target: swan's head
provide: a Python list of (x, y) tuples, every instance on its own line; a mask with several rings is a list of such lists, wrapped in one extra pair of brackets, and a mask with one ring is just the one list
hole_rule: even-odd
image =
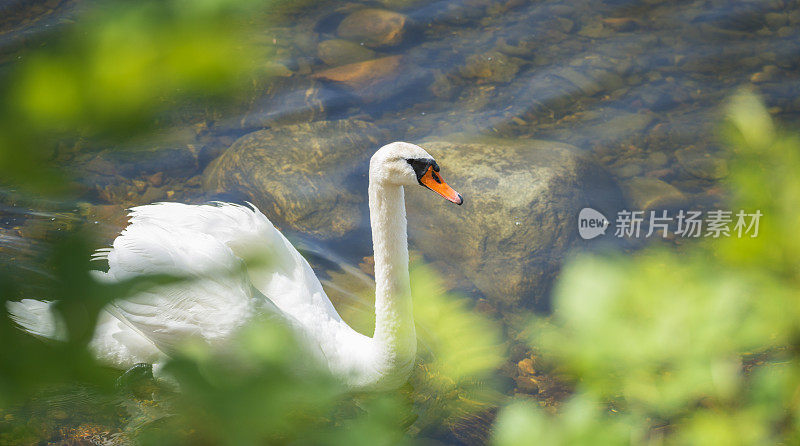
[(370, 161), (370, 180), (386, 184), (406, 186), (421, 185), (439, 194), (448, 200), (459, 205), (463, 203), (462, 196), (445, 183), (440, 173), (440, 168), (432, 156), (419, 146), (403, 142), (393, 142), (382, 147), (373, 155)]

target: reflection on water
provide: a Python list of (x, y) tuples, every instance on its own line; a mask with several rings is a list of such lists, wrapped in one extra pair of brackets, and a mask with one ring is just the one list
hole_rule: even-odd
[[(483, 218), (473, 225), (503, 236), (475, 241), (474, 247), (437, 258), (414, 232), (438, 235), (432, 226), (414, 226), (414, 209), (423, 199), (409, 192), (413, 245), (463, 289), (477, 293), (484, 311), (494, 315), (526, 300), (534, 288), (542, 293), (567, 250), (576, 248), (572, 215), (580, 204), (615, 203), (609, 196), (618, 192), (620, 206), (642, 209), (680, 205), (702, 209), (718, 205), (725, 197), (719, 184), (727, 174), (726, 156), (715, 139), (721, 103), (742, 85), (760, 91), (777, 120), (794, 123), (800, 112), (800, 6), (797, 1), (591, 1), (458, 0), (447, 1), (382, 0), (377, 2), (322, 2), (292, 15), (255, 38), (277, 56), (268, 62), (272, 80), (253, 82), (251, 94), (238, 105), (220, 110), (173, 110), (175, 125), (135, 143), (148, 151), (89, 152), (80, 147), (59, 147), (58, 159), (73, 170), (81, 189), (80, 203), (44, 203), (21, 197), (11, 188), (1, 189), (0, 253), (18, 269), (39, 273), (35, 242), (70, 224), (98, 225), (108, 242), (123, 225), (125, 207), (163, 200), (199, 202), (211, 199), (251, 200), (269, 195), (257, 185), (269, 184), (281, 205), (264, 211), (284, 230), (310, 242), (309, 255), (344, 314), (372, 311), (362, 292), (368, 285), (370, 245), (365, 212), (366, 158), (380, 143), (396, 140), (436, 141), (457, 176), (447, 175), (448, 182), (473, 193), (453, 221), (469, 221), (471, 212)], [(6, 70), (54, 28), (70, 22), (78, 1), (9, 2), (0, 7), (0, 70)], [(468, 271), (455, 271), (465, 258), (507, 259), (517, 245), (524, 251), (514, 262), (537, 264), (534, 268), (500, 273), (538, 279), (512, 288), (515, 297), (493, 295), (491, 262), (478, 262)], [(321, 144), (315, 130), (332, 127), (340, 130), (331, 140), (347, 141), (379, 135), (354, 153)], [(521, 178), (506, 197), (480, 197), (509, 177)], [(531, 140), (557, 141), (575, 146), (558, 151)], [(314, 215), (314, 200), (322, 200), (333, 217)], [(469, 146), (471, 166), (459, 166), (457, 153)], [(587, 172), (614, 181), (613, 187), (583, 178)], [(339, 127), (312, 123), (338, 120), (359, 124)], [(242, 136), (258, 131), (232, 150), (224, 152)], [(204, 171), (226, 178), (223, 188)], [(290, 183), (280, 179), (288, 170), (297, 176)], [(290, 218), (290, 212), (305, 216), (299, 224)], [(280, 190), (281, 184), (297, 189), (294, 194)], [(344, 160), (323, 153), (347, 153)], [(234, 168), (221, 172), (222, 159)], [(346, 228), (329, 221), (348, 221)]]

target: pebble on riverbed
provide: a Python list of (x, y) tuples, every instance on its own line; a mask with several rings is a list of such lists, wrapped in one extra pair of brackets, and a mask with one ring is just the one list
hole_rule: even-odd
[(477, 78), (482, 81), (488, 82), (503, 83), (511, 81), (519, 70), (519, 61), (498, 51), (492, 51), (487, 53), (473, 55), (467, 58), (466, 63), (460, 70), (462, 77), (467, 78)]
[(709, 153), (707, 148), (701, 149), (693, 145), (675, 151), (675, 156), (683, 170), (696, 177), (704, 179), (715, 180), (723, 178), (728, 175), (728, 165), (726, 160), (714, 154)]
[(357, 43), (341, 39), (332, 39), (320, 42), (317, 48), (317, 56), (325, 63), (332, 66), (339, 66), (369, 60), (375, 58), (375, 51)]
[(337, 35), (343, 39), (350, 40), (372, 48), (397, 45), (402, 41), (408, 19), (405, 15), (382, 9), (369, 8), (354, 12), (346, 17), (339, 25), (337, 29)]
[(389, 56), (381, 58), (349, 64), (339, 67), (333, 68), (314, 74), (313, 78), (321, 80), (335, 82), (344, 85), (353, 89), (363, 89), (373, 87), (382, 82), (391, 80), (395, 76), (401, 61), (401, 56)]
[(657, 178), (649, 177), (636, 177), (624, 183), (623, 188), (627, 200), (631, 205), (634, 210), (647, 210), (662, 209), (683, 202), (686, 198), (682, 192), (670, 184)]
[(366, 104), (378, 103), (393, 97), (397, 97), (408, 91), (426, 88), (432, 77), (427, 71), (406, 60), (403, 56), (395, 55), (345, 65), (325, 70), (314, 74), (311, 78), (327, 82), (343, 87)]

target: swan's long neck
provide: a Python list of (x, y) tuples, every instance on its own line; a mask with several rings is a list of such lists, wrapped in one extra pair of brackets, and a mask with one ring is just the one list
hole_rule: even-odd
[(375, 303), (376, 322), (373, 341), (377, 353), (380, 357), (380, 366), (399, 372), (412, 366), (416, 355), (416, 337), (413, 319), (408, 264), (409, 260), (407, 240), (407, 227), (403, 187), (396, 185), (386, 185), (371, 178), (369, 189), (369, 205), (374, 255), (376, 288)]

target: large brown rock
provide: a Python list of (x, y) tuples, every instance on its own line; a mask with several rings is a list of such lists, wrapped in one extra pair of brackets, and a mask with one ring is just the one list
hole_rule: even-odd
[(339, 25), (337, 31), (338, 36), (344, 39), (358, 42), (372, 48), (396, 45), (402, 41), (405, 30), (407, 19), (403, 14), (381, 9), (370, 8), (357, 11), (347, 16)]
[(572, 146), (556, 142), (533, 140), (508, 140), (490, 139), (462, 142), (447, 140), (423, 142), (422, 146), (438, 160), (444, 179), (464, 197), (464, 206), (455, 206), (421, 188), (410, 188), (407, 194), (409, 231), (413, 246), (454, 279), (465, 278), (490, 299), (511, 306), (519, 304), (529, 306), (541, 303), (569, 247), (577, 241), (577, 215), (582, 207), (592, 205), (602, 209), (601, 203), (588, 200), (586, 191), (593, 188), (606, 202), (618, 194), (615, 187)]
[(207, 190), (214, 192), (240, 192), (260, 209), (277, 225), (321, 237), (338, 237), (356, 228), (363, 217), (361, 207), (365, 194), (350, 190), (345, 186), (347, 179), (363, 166), (381, 142), (380, 133), (372, 124), (356, 120), (341, 120), (298, 124), (253, 132), (242, 137), (206, 169), (204, 183)]

